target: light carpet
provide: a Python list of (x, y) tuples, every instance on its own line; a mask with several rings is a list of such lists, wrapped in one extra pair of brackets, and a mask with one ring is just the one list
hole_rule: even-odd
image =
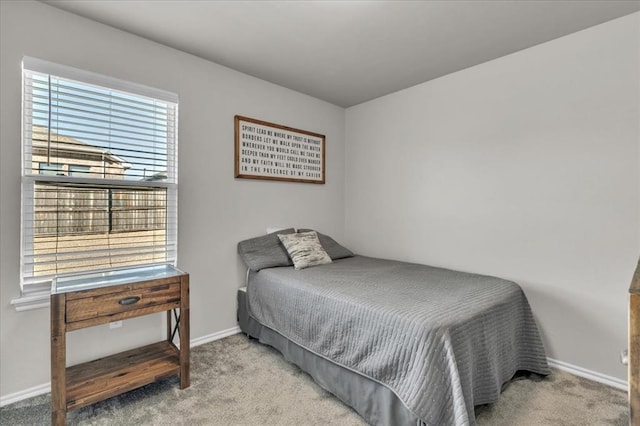
[[(317, 385), (307, 374), (285, 360), (277, 351), (243, 335), (235, 335), (191, 349), (191, 386), (183, 391), (179, 389), (177, 378), (171, 378), (69, 413), (67, 417), (69, 425), (294, 425), (308, 424), (331, 425), (365, 425), (364, 421), (354, 411)], [(497, 403), (476, 407), (477, 424), (481, 426), (530, 426), (543, 425), (566, 426), (605, 425), (628, 425), (629, 417), (625, 392), (553, 369), (554, 374), (546, 379), (535, 376), (513, 381), (507, 385)], [(0, 425), (46, 425), (50, 423), (49, 394), (11, 404), (0, 409)]]

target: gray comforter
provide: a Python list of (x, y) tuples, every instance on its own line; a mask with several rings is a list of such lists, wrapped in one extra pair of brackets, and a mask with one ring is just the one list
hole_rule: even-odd
[(526, 297), (518, 284), (493, 277), (464, 273), (421, 265), (357, 256), (335, 261), (331, 264), (299, 270), (289, 267), (265, 269), (250, 275), (247, 294), (250, 314), (259, 322), (314, 353), (387, 386), (393, 391), (409, 410), (428, 425), (475, 425), (474, 406), (496, 401), (503, 385), (520, 369), (543, 374), (549, 373), (544, 349)]

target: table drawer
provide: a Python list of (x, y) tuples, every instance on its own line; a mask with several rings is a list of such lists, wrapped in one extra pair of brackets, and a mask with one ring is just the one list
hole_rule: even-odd
[(105, 294), (72, 300), (68, 300), (66, 306), (66, 322), (69, 323), (90, 319), (98, 317), (109, 316), (123, 312), (127, 312), (152, 306), (175, 302), (180, 300), (180, 283), (176, 282), (143, 288)]

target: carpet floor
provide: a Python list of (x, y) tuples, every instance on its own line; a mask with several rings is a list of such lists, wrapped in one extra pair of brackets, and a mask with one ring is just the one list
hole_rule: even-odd
[[(68, 413), (68, 425), (299, 425), (303, 424), (336, 425), (365, 425), (364, 421), (354, 411), (317, 385), (307, 374), (288, 362), (275, 350), (239, 334), (193, 348), (191, 354), (191, 387), (180, 391), (177, 378), (170, 378), (90, 406)], [(628, 425), (629, 417), (625, 392), (554, 369), (554, 374), (546, 378), (534, 377), (512, 381), (505, 389), (497, 403), (476, 407), (477, 425), (514, 426), (556, 425), (560, 426), (611, 425)], [(0, 409), (0, 425), (48, 425), (50, 421), (49, 394), (11, 404)]]

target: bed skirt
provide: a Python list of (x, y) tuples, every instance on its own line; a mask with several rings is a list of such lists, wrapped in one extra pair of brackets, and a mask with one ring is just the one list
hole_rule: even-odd
[(242, 331), (250, 337), (258, 339), (260, 343), (269, 345), (281, 352), (286, 360), (296, 365), (309, 374), (317, 384), (352, 408), (368, 423), (375, 425), (423, 425), (416, 415), (412, 413), (388, 387), (362, 375), (340, 366), (297, 345), (271, 329), (261, 324), (249, 315), (247, 306), (246, 287), (238, 289), (238, 322)]

